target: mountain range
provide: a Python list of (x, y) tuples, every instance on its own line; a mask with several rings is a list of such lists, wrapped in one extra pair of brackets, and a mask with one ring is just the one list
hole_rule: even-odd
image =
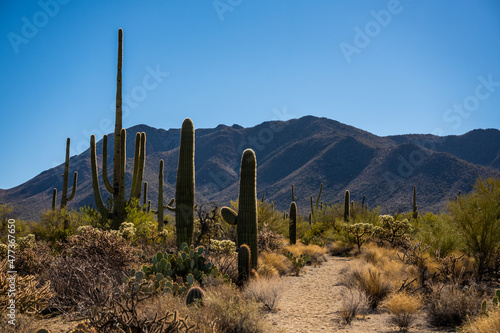
[[(478, 129), (459, 136), (438, 136), (413, 134), (381, 137), (327, 118), (307, 116), (298, 119), (265, 122), (251, 128), (221, 125), (211, 129), (196, 129), (195, 159), (196, 203), (215, 202), (219, 205), (229, 205), (238, 195), (240, 158), (244, 149), (252, 147), (257, 157), (257, 189), (259, 198), (265, 193), (266, 200), (274, 202), (277, 210), (288, 210), (291, 199), (291, 185), (294, 184), (299, 214), (308, 214), (311, 194), (316, 198), (321, 182), (323, 186), (321, 201), (332, 203), (342, 201), (346, 189), (350, 191), (352, 200), (360, 202), (365, 195), (369, 208), (380, 206), (381, 214), (412, 210), (413, 185), (417, 185), (417, 201), (420, 212), (445, 210), (446, 202), (459, 194), (469, 192), (479, 177), (500, 177), (500, 131), (496, 129)], [(148, 196), (154, 208), (157, 204), (159, 160), (165, 160), (165, 175), (164, 202), (174, 197), (180, 133), (180, 129), (163, 130), (143, 125), (137, 125), (127, 129), (127, 189), (131, 186), (135, 132), (146, 132), (146, 163), (144, 179), (149, 185)], [(43, 172), (32, 179), (16, 187), (0, 191), (0, 203), (13, 204), (17, 218), (38, 220), (43, 209), (50, 209), (54, 186), (58, 191), (57, 203), (60, 202), (64, 164)], [(90, 149), (70, 159), (70, 187), (73, 171), (79, 171), (76, 197), (68, 204), (69, 209), (94, 204), (90, 165)], [(115, 137), (111, 133), (108, 137), (108, 172), (112, 178), (112, 149)], [(102, 142), (98, 141), (97, 146), (99, 172), (101, 174)], [(107, 192), (101, 182), (101, 192), (105, 199)]]

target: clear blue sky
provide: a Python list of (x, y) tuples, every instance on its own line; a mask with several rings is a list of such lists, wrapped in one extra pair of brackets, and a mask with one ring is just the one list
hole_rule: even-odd
[(214, 127), (218, 124), (252, 126), (268, 120), (295, 118), (307, 115), (324, 116), (379, 135), (415, 133), (462, 134), (475, 128), (500, 128), (500, 1), (442, 1), (420, 0), (383, 1), (317, 0), (313, 1), (283, 0), (234, 0), (206, 1), (184, 0), (118, 1), (49, 0), (33, 1), (2, 0), (0, 4), (0, 98), (1, 104), (0, 189), (13, 187), (64, 161), (66, 137), (72, 138), (72, 156), (89, 148), (89, 135), (113, 131), (116, 75), (117, 29), (124, 28), (123, 94), (129, 96), (123, 124), (125, 128), (138, 124), (145, 124), (158, 128), (179, 128), (184, 117), (192, 117), (196, 128)]

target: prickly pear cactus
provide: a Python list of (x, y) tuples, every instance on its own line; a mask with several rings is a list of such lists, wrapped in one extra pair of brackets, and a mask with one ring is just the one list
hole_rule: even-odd
[[(170, 254), (159, 252), (153, 257), (152, 265), (144, 265), (140, 271), (132, 270), (129, 277), (123, 282), (129, 282), (134, 283), (134, 288), (141, 288), (143, 282), (152, 281), (152, 290), (163, 290), (167, 292), (172, 292), (174, 295), (183, 294), (197, 282), (203, 285), (203, 281), (207, 276), (220, 277), (221, 275), (217, 267), (207, 261), (203, 255), (204, 251), (204, 247), (199, 247), (195, 249), (193, 245), (189, 246), (184, 242), (177, 254)], [(225, 275), (224, 279), (229, 279)]]

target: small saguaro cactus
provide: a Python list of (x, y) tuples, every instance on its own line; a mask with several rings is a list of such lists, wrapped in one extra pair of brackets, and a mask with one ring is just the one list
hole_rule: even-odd
[(257, 270), (258, 259), (257, 236), (258, 229), (257, 218), (258, 220), (256, 189), (257, 163), (255, 154), (252, 149), (247, 149), (242, 153), (240, 176), (239, 198), (238, 213), (227, 207), (221, 208), (221, 215), (228, 224), (237, 225), (237, 229), (238, 247), (244, 244), (248, 245), (251, 251), (251, 267)]
[(54, 211), (56, 208), (56, 203), (57, 193), (57, 189), (55, 188), (53, 189), (52, 202), (52, 210)]
[(177, 172), (176, 192), (175, 201), (176, 202), (175, 213), (177, 237), (177, 247), (180, 248), (182, 243), (191, 245), (193, 241), (194, 222), (195, 192), (195, 132), (193, 123), (190, 118), (186, 118), (183, 122), (181, 132), (178, 167)]
[(289, 232), (290, 244), (292, 245), (296, 244), (296, 233), (297, 213), (297, 206), (295, 202), (293, 201), (290, 206), (290, 211), (289, 215), (290, 217), (289, 228)]
[(321, 182), (317, 199), (316, 200), (315, 205), (313, 205), (313, 196), (311, 195), (310, 199), (311, 217), (313, 220), (317, 212), (319, 207), (323, 184)]
[(171, 211), (175, 211), (175, 209), (172, 205), (174, 204), (175, 199), (171, 199), (171, 201), (166, 205), (164, 205), (163, 197), (164, 179), (164, 163), (163, 158), (161, 161), (160, 159), (159, 174), (159, 179), (158, 202), (158, 208), (157, 212), (158, 228), (158, 232), (162, 232), (165, 221), (164, 218), (164, 210), (165, 208)]
[(416, 219), (418, 218), (418, 212), (416, 200), (416, 185), (414, 185), (413, 190), (413, 218)]
[(346, 222), (349, 220), (350, 216), (350, 194), (348, 190), (345, 191), (344, 206), (344, 221)]
[(243, 286), (248, 280), (250, 276), (251, 262), (251, 257), (250, 248), (245, 244), (244, 244), (239, 247), (238, 252), (238, 279), (237, 283), (239, 286)]
[(76, 193), (77, 185), (78, 172), (74, 171), (73, 186), (72, 191), (70, 196), (68, 198), (68, 185), (69, 171), (70, 149), (70, 138), (67, 138), (66, 147), (66, 154), (64, 168), (63, 179), (63, 183), (61, 203), (60, 208), (63, 209), (67, 206), (67, 202), (71, 201), (74, 197)]
[(291, 197), (292, 199), (292, 203), (294, 200), (295, 202), (297, 198), (296, 197), (294, 194), (294, 184), (292, 184), (292, 193)]
[(186, 304), (187, 306), (191, 305), (197, 301), (199, 305), (203, 305), (203, 301), (205, 294), (203, 290), (200, 287), (194, 286), (188, 290), (186, 298)]
[(147, 211), (147, 204), (148, 198), (147, 200), (148, 194), (148, 182), (144, 182), (143, 189), (143, 203), (142, 207), (143, 211)]
[(364, 212), (365, 210), (365, 195), (363, 195), (361, 206), (361, 211)]

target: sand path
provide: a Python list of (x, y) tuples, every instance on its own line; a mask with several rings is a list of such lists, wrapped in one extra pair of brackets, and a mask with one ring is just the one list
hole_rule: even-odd
[[(357, 259), (327, 256), (327, 261), (318, 267), (306, 266), (300, 276), (288, 276), (284, 278), (285, 287), (283, 297), (277, 312), (267, 314), (265, 318), (279, 332), (290, 333), (353, 332), (378, 332), (382, 333), (397, 332), (397, 327), (389, 323), (390, 315), (382, 309), (378, 311), (356, 319), (350, 325), (346, 325), (341, 322), (338, 312), (346, 289), (338, 284), (341, 276), (341, 272), (347, 268)], [(425, 321), (424, 315), (420, 315), (408, 332), (434, 333), (441, 332), (428, 327)]]

